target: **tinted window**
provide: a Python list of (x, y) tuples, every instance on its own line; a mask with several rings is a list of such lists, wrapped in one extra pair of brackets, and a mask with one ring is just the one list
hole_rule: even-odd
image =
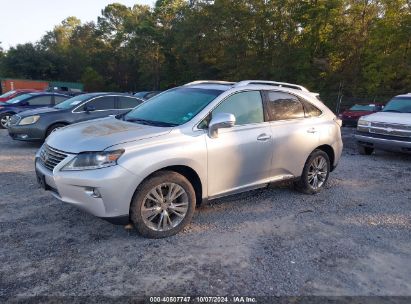
[(38, 96), (40, 97), (35, 97), (29, 100), (28, 101), (29, 105), (33, 106), (44, 105), (51, 105), (51, 97), (53, 96)]
[(322, 113), (322, 111), (320, 110), (315, 106), (309, 102), (305, 101), (303, 102), (305, 111), (306, 117), (317, 117), (321, 115)]
[(130, 109), (135, 107), (140, 104), (141, 104), (142, 101), (136, 98), (127, 97), (123, 97), (123, 96), (118, 98), (119, 100), (119, 108), (122, 109)]
[(269, 106), (269, 110), (272, 120), (284, 120), (295, 119), (304, 117), (304, 110), (302, 105), (298, 98), (292, 95), (286, 93), (280, 92), (268, 92)]
[[(89, 107), (89, 108), (93, 107), (96, 110), (104, 110), (115, 109), (115, 106), (114, 101), (115, 97), (111, 96), (106, 96), (102, 97), (99, 97), (85, 104), (85, 106)], [(82, 106), (84, 112), (84, 105), (83, 107)]]
[(262, 100), (261, 95), (259, 91), (252, 91), (248, 92), (243, 92), (235, 94), (229, 97), (220, 104), (212, 113), (230, 113), (235, 115), (236, 121), (236, 125), (241, 125), (255, 123), (260, 123), (264, 121)]
[(55, 96), (55, 104), (58, 104), (68, 99), (68, 97), (60, 96)]

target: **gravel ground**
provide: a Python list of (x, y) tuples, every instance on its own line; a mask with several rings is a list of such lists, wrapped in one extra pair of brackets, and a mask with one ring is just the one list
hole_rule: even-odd
[(411, 295), (411, 156), (382, 152), (367, 157), (356, 154), (350, 134), (352, 130), (344, 129), (345, 148), (339, 167), (331, 175), (326, 189), (318, 195), (310, 196), (297, 193), (289, 185), (275, 186), (210, 202), (197, 210), (192, 224), (183, 232), (171, 238), (158, 240), (145, 239), (121, 226), (115, 226), (58, 201), (37, 187), (33, 167), (33, 155), (40, 145), (16, 142), (10, 139), (4, 130), (0, 130), (0, 296), (54, 295), (58, 296), (95, 295), (117, 296), (122, 295), (241, 295), (258, 296), (277, 295)]

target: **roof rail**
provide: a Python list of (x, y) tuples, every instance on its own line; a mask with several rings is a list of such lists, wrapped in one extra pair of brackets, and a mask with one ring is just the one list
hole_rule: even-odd
[(235, 84), (234, 87), (243, 86), (250, 85), (248, 84), (266, 85), (270, 85), (275, 86), (289, 88), (308, 92), (310, 91), (306, 88), (302, 86), (294, 84), (289, 83), (272, 81), (260, 80), (243, 80), (245, 81), (241, 81)]
[(199, 81), (194, 81), (183, 85), (186, 86), (193, 85), (204, 84), (211, 84), (228, 85), (232, 85), (235, 83), (233, 82), (223, 81), (205, 80), (197, 80)]

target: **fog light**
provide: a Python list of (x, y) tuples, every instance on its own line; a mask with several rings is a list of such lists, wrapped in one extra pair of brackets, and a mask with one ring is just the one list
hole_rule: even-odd
[(28, 135), (26, 134), (18, 134), (17, 137), (21, 139), (27, 139), (28, 137)]
[(101, 198), (101, 195), (98, 189), (97, 188), (87, 187), (85, 190), (86, 193), (91, 196), (95, 198)]

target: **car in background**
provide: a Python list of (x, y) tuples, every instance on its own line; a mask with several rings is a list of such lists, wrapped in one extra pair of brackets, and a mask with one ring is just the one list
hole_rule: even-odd
[(160, 91), (140, 91), (142, 92), (138, 92), (133, 95), (144, 100), (146, 100), (159, 94), (160, 93), (162, 92)]
[(27, 93), (13, 98), (5, 102), (0, 104), (0, 128), (7, 128), (10, 122), (11, 117), (16, 114), (27, 110), (48, 107), (52, 107), (70, 98), (70, 96), (61, 94), (44, 92), (39, 92), (37, 93)]
[(36, 109), (23, 112), (13, 116), (8, 127), (9, 134), (13, 139), (25, 141), (42, 141), (53, 132), (58, 129), (74, 123), (115, 115), (126, 113), (144, 101), (133, 96), (119, 93), (89, 93), (73, 97), (51, 108)]
[(408, 94), (399, 95), (390, 100), (381, 112), (361, 117), (358, 122), (357, 132), (354, 136), (357, 142), (358, 150), (361, 155), (370, 155), (376, 149), (398, 152), (411, 153), (411, 93)]
[(347, 110), (346, 110), (338, 116), (342, 121), (342, 126), (352, 126), (356, 127), (358, 122), (359, 118), (366, 115), (381, 111), (384, 107), (383, 104), (355, 104)]
[(16, 97), (23, 94), (35, 92), (40, 92), (39, 90), (31, 89), (15, 89), (17, 90), (12, 90), (0, 95), (0, 105), (2, 101), (3, 102), (7, 102), (6, 101)]
[(342, 142), (339, 121), (333, 113), (310, 92), (305, 88), (297, 85), (259, 80), (235, 82), (199, 81), (169, 90), (150, 99), (126, 114), (81, 123), (66, 127), (51, 134), (36, 155), (35, 168), (39, 185), (57, 198), (107, 220), (119, 223), (132, 223), (142, 236), (153, 238), (168, 237), (181, 231), (191, 220), (196, 205), (204, 201), (267, 186), (269, 183), (287, 180), (294, 181), (297, 189), (304, 193), (313, 194), (323, 190), (331, 171), (338, 165), (342, 150)]

